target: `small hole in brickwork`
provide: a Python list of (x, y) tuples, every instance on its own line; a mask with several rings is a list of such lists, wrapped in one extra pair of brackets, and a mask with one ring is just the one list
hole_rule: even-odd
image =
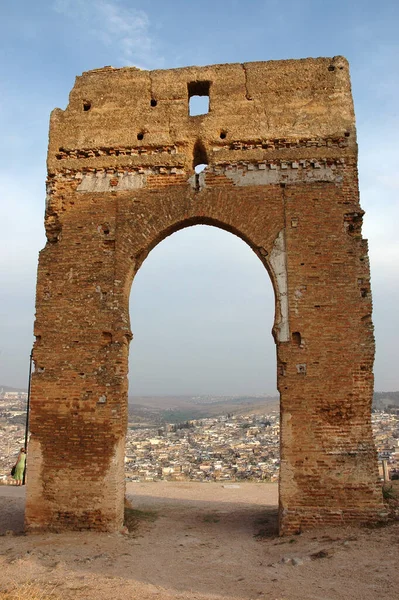
[(107, 224), (103, 224), (102, 226), (102, 230), (104, 234), (105, 235), (109, 235), (110, 231), (109, 225)]
[(335, 67), (334, 65), (330, 65), (328, 68), (329, 71), (335, 71)]
[(223, 139), (225, 139), (227, 135), (228, 134), (224, 131), (223, 130), (220, 134), (220, 138)]
[(361, 237), (362, 220), (363, 212), (355, 212), (353, 213), (348, 213), (344, 215), (344, 225), (348, 234), (354, 236)]
[(283, 362), (278, 364), (278, 373), (280, 376), (284, 376), (286, 375), (286, 371), (287, 363), (285, 362)]
[(83, 101), (83, 110), (86, 112), (90, 110), (91, 106), (91, 102), (87, 101)]
[(362, 298), (366, 298), (368, 295), (368, 290), (364, 288), (362, 288), (361, 291), (361, 296)]
[(301, 344), (301, 336), (300, 332), (293, 332), (292, 335), (292, 340), (295, 345), (300, 346)]
[(113, 343), (112, 342), (112, 333), (108, 332), (102, 332), (102, 341), (105, 345)]
[(198, 174), (202, 172), (208, 165), (206, 164), (199, 164), (195, 166), (195, 173)]
[(144, 134), (145, 133), (141, 132), (137, 134), (137, 139), (141, 141), (142, 139), (143, 141), (144, 135)]
[(151, 107), (156, 107), (157, 105), (157, 100), (153, 98), (152, 98), (150, 102)]
[(346, 131), (344, 135), (346, 136), (344, 137), (349, 137), (350, 136), (350, 132), (348, 131)]
[(196, 81), (188, 83), (189, 112), (189, 116), (194, 116), (206, 114), (209, 112), (209, 99), (210, 81)]

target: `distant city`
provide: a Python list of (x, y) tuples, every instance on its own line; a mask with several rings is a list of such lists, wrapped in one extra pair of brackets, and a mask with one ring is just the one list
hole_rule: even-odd
[[(280, 464), (279, 447), (280, 429), (278, 399), (255, 396), (247, 397), (187, 396), (183, 397), (143, 397), (132, 399), (134, 403), (129, 405), (129, 421), (126, 440), (125, 471), (126, 480), (134, 482), (165, 480), (176, 481), (239, 481), (278, 482)], [(6, 483), (19, 449), (24, 445), (27, 397), (27, 392), (0, 386), (0, 481)], [(393, 479), (399, 476), (399, 392), (375, 393), (372, 418), (374, 436), (379, 461), (386, 460)]]
[(279, 412), (274, 411), (264, 414), (234, 415), (230, 414), (173, 424), (166, 424), (160, 428), (137, 428), (131, 424), (128, 429), (127, 436), (125, 464), (126, 479), (130, 481), (154, 481), (161, 479), (184, 481), (211, 481), (220, 480), (237, 481), (244, 480), (273, 482), (278, 480), (279, 464)]

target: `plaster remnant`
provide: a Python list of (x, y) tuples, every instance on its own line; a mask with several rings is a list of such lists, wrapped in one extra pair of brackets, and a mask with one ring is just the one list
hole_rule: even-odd
[(237, 170), (224, 169), (218, 167), (214, 168), (216, 173), (222, 172), (238, 186), (266, 185), (283, 183), (288, 184), (296, 184), (300, 182), (329, 182), (337, 184), (342, 183), (342, 176), (333, 169), (331, 165), (321, 165), (319, 162), (315, 161), (312, 166), (301, 165), (301, 169), (296, 161), (290, 165), (284, 161), (279, 164), (273, 163), (268, 164), (262, 163), (255, 165), (255, 169), (249, 169), (246, 164), (239, 165)]
[(77, 188), (77, 192), (107, 192), (112, 190), (117, 191), (123, 191), (143, 188), (146, 183), (146, 174), (126, 173), (120, 176), (115, 176), (114, 174), (98, 172), (99, 173), (91, 173), (83, 174), (81, 181)]
[(288, 296), (287, 273), (286, 260), (285, 237), (284, 230), (281, 230), (274, 242), (272, 250), (270, 254), (269, 263), (273, 271), (277, 288), (277, 299), (280, 311), (276, 311), (276, 321), (275, 326), (278, 342), (286, 342), (290, 340), (289, 333), (288, 302)]
[(49, 181), (46, 184), (46, 193), (45, 206), (47, 211), (49, 207), (51, 202), (52, 190), (52, 186)]

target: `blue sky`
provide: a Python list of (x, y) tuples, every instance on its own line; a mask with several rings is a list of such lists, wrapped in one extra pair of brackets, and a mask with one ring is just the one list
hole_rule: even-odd
[[(399, 275), (398, 264), (399, 178), (398, 125), (399, 69), (399, 2), (352, 0), (327, 3), (318, 1), (232, 0), (209, 1), (61, 0), (0, 0), (0, 122), (1, 234), (0, 273), (0, 385), (25, 386), (31, 345), (37, 256), (45, 241), (43, 229), (45, 167), (49, 113), (55, 107), (65, 108), (76, 74), (106, 65), (120, 66), (133, 65), (148, 69), (276, 59), (344, 55), (350, 62), (358, 132), (361, 203), (366, 212), (363, 235), (369, 239), (377, 349), (375, 369), (377, 390), (399, 390), (397, 358)], [(216, 394), (275, 393), (275, 350), (270, 333), (274, 308), (270, 283), (258, 259), (240, 239), (214, 228), (196, 227), (176, 233), (153, 250), (134, 280), (131, 298), (132, 329), (135, 335), (131, 348), (131, 393), (139, 394), (212, 393)]]

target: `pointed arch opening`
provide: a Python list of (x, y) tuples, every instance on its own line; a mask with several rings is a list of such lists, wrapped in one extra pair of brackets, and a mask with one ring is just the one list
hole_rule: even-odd
[[(164, 336), (163, 344), (173, 346), (173, 330), (176, 335), (194, 336), (196, 331), (186, 331), (190, 324), (196, 329), (200, 320), (200, 328), (206, 327), (209, 317), (209, 331), (220, 324), (230, 345), (236, 340), (237, 346), (242, 346), (243, 338), (247, 332), (248, 353), (256, 359), (265, 340), (269, 341), (269, 360), (274, 363), (275, 345), (270, 333), (274, 316), (274, 291), (263, 265), (253, 254), (250, 248), (235, 236), (218, 227), (207, 225), (196, 225), (182, 228), (155, 244), (138, 270), (131, 290), (130, 303), (131, 327), (135, 337), (131, 348), (130, 369), (130, 388), (134, 389), (134, 362), (135, 346), (142, 342), (147, 327), (152, 341), (147, 343), (145, 353), (149, 359), (154, 360), (148, 348), (154, 348), (157, 337)], [(252, 365), (253, 373), (247, 376), (247, 384), (243, 381), (236, 393), (275, 394), (275, 364), (263, 377), (260, 371), (265, 369), (263, 358), (267, 355), (262, 353), (259, 362)], [(232, 394), (235, 390), (226, 383), (225, 388), (218, 384), (214, 388), (205, 386), (168, 388), (169, 393), (197, 393)], [(155, 392), (145, 381), (150, 381), (145, 376), (137, 392)], [(163, 334), (161, 320), (167, 328)], [(252, 338), (254, 343), (252, 352), (250, 345)], [(176, 327), (181, 327), (182, 332), (176, 332)], [(216, 336), (211, 337), (216, 343)]]
[[(185, 225), (152, 246), (133, 283), (130, 299), (131, 326), (135, 336), (130, 349), (129, 372), (129, 426), (126, 444), (126, 469), (127, 491), (129, 495), (129, 481), (203, 481), (236, 484), (244, 482), (269, 482), (274, 486), (275, 508), (271, 512), (274, 533), (276, 532), (279, 465), (279, 404), (276, 383), (275, 343), (270, 332), (275, 313), (275, 300), (273, 287), (261, 261), (257, 260), (249, 246), (230, 232), (214, 226), (198, 225), (189, 227)], [(149, 452), (144, 455), (137, 451), (144, 437), (150, 441)], [(212, 441), (208, 439), (205, 429), (212, 429)], [(182, 444), (187, 448), (183, 453), (178, 451)]]

